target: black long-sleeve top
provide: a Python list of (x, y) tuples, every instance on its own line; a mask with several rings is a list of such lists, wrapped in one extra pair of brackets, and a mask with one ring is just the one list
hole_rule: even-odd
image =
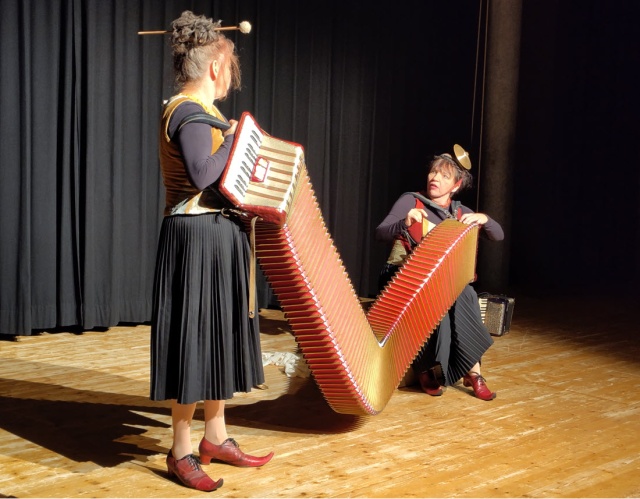
[(192, 185), (201, 191), (219, 179), (226, 165), (234, 138), (233, 134), (227, 135), (222, 144), (215, 153), (211, 154), (212, 146), (211, 126), (205, 123), (187, 123), (175, 134), (178, 127), (183, 118), (192, 114), (206, 112), (198, 103), (187, 101), (177, 107), (170, 119), (168, 129), (168, 135), (177, 141), (181, 150), (187, 175)]
[[(392, 242), (406, 230), (405, 218), (410, 210), (416, 207), (416, 198), (410, 193), (405, 193), (395, 202), (390, 212), (378, 226), (375, 232), (375, 236), (377, 240), (387, 242)], [(463, 205), (454, 202), (450, 206), (448, 210), (438, 210), (427, 205), (424, 208), (428, 215), (428, 220), (437, 225), (447, 218), (455, 217), (454, 210), (459, 207), (462, 213), (473, 213), (473, 210)], [(500, 224), (487, 215), (489, 221), (481, 227), (480, 234), (490, 240), (497, 241), (504, 239), (504, 233)], [(450, 216), (446, 216), (448, 212)]]

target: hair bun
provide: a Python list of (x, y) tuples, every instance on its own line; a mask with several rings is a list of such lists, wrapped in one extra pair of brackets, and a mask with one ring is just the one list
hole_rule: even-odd
[(171, 44), (175, 52), (185, 52), (197, 47), (208, 45), (218, 40), (219, 34), (215, 29), (221, 26), (220, 20), (216, 22), (203, 16), (197, 16), (192, 12), (187, 10), (182, 13), (181, 16), (172, 22), (172, 33)]

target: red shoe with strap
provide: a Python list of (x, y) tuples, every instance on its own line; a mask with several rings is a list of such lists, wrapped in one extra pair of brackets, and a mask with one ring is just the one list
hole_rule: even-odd
[(476, 397), (480, 398), (482, 400), (489, 401), (495, 399), (497, 394), (493, 392), (487, 387), (485, 378), (478, 373), (474, 372), (471, 372), (466, 374), (463, 378), (463, 385), (466, 387), (473, 387), (474, 392)]
[(261, 457), (253, 456), (246, 454), (241, 451), (237, 442), (232, 438), (228, 438), (220, 445), (214, 444), (203, 438), (199, 445), (199, 449), (200, 459), (203, 464), (207, 465), (213, 460), (227, 463), (235, 466), (244, 467), (258, 467), (262, 466), (270, 461), (274, 454), (273, 452)]
[(222, 486), (223, 482), (222, 478), (216, 481), (212, 479), (203, 471), (197, 458), (192, 453), (180, 459), (175, 459), (170, 450), (167, 456), (166, 461), (168, 472), (170, 477), (177, 477), (184, 486), (206, 492), (214, 491)]

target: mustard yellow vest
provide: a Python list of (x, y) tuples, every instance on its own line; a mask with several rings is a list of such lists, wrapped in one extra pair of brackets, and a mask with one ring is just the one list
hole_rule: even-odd
[[(208, 189), (199, 190), (190, 183), (186, 171), (183, 158), (178, 144), (170, 140), (168, 133), (168, 128), (171, 117), (178, 106), (187, 101), (198, 102), (186, 95), (177, 95), (168, 100), (164, 105), (160, 129), (159, 146), (160, 165), (165, 189), (166, 198), (164, 216), (183, 214), (181, 215), (195, 215), (220, 210), (220, 202), (218, 197)], [(212, 139), (212, 154), (216, 152), (223, 142), (224, 138), (221, 130), (211, 127)], [(216, 107), (212, 106), (206, 111), (218, 118), (224, 120), (223, 116)]]

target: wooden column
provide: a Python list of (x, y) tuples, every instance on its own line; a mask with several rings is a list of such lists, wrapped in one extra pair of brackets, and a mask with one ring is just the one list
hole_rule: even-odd
[(500, 222), (505, 231), (505, 241), (501, 243), (481, 243), (478, 259), (479, 283), (483, 290), (498, 293), (507, 293), (509, 262), (509, 250), (512, 202), (512, 174), (514, 162), (520, 51), (522, 0), (488, 0), (485, 87), (481, 134), (480, 159), (478, 172), (479, 202), (478, 210), (487, 213)]

